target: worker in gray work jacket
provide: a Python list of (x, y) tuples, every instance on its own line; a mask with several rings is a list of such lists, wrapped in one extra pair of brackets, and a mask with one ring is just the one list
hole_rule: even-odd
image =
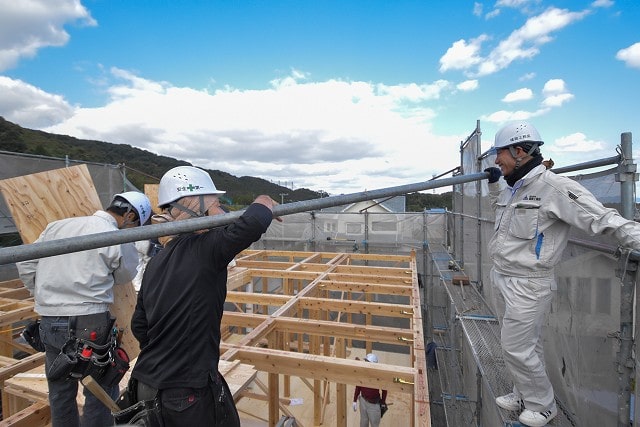
[[(519, 421), (528, 426), (544, 426), (557, 415), (553, 388), (545, 369), (542, 328), (552, 300), (552, 291), (556, 289), (554, 270), (566, 246), (571, 225), (592, 235), (599, 234), (612, 235), (623, 246), (640, 250), (640, 225), (619, 215), (616, 210), (604, 207), (586, 188), (571, 179), (551, 172), (543, 165), (540, 147), (543, 142), (537, 130), (528, 122), (509, 123), (497, 132), (492, 150), (496, 153), (495, 167), (488, 168), (491, 205), (496, 212), (495, 231), (488, 247), (493, 266), (490, 274), (496, 311), (501, 324), (501, 341), (505, 363), (514, 383), (513, 392), (497, 398), (496, 403), (503, 409), (520, 412)], [(508, 186), (501, 190), (498, 180), (502, 174)]]
[[(109, 343), (111, 338), (113, 321), (108, 308), (114, 301), (113, 286), (129, 283), (136, 274), (138, 256), (133, 242), (110, 246), (26, 261), (17, 263), (18, 272), (25, 286), (34, 297), (35, 302), (34, 309), (42, 317), (39, 329), (40, 336), (46, 350), (45, 369), (48, 385), (52, 425), (56, 427), (74, 427), (78, 425), (96, 427), (113, 425), (113, 418), (108, 408), (89, 391), (84, 389), (85, 401), (81, 420), (76, 401), (79, 380), (87, 372), (77, 370), (84, 365), (80, 363), (78, 342), (86, 342), (91, 347), (90, 354), (82, 353), (89, 359), (95, 345), (96, 351)], [(151, 214), (151, 205), (147, 196), (139, 192), (131, 191), (115, 195), (107, 210), (100, 210), (89, 216), (67, 218), (50, 223), (35, 242), (41, 242), (118, 230), (138, 226), (148, 220)], [(106, 385), (98, 378), (98, 382), (115, 399), (118, 395), (118, 385)]]

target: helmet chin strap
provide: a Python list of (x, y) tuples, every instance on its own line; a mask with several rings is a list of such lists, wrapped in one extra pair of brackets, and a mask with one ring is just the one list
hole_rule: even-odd
[(517, 157), (517, 154), (516, 149), (513, 145), (508, 147), (510, 153), (515, 160), (515, 163), (514, 170), (518, 169), (522, 165), (521, 163), (524, 158), (531, 157), (532, 155), (537, 149), (539, 145), (537, 143), (533, 143), (531, 147), (528, 151), (524, 157)]
[(133, 224), (134, 224), (134, 221), (131, 221), (126, 218), (127, 214), (134, 211), (133, 210), (131, 207), (127, 209), (127, 210), (122, 217), (123, 217), (123, 221), (119, 229), (125, 229), (128, 225)]
[(188, 214), (193, 217), (201, 217), (205, 216), (206, 210), (205, 211), (204, 201), (204, 197), (203, 195), (199, 195), (199, 209), (200, 213), (197, 213), (181, 204), (177, 203), (170, 203), (170, 206)]

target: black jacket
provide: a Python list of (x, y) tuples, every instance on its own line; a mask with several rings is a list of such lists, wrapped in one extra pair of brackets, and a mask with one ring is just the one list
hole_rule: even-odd
[(259, 239), (267, 229), (272, 219), (272, 211), (260, 204), (252, 204), (234, 223), (199, 234), (188, 234), (177, 236), (161, 251), (149, 261), (144, 274), (131, 324), (132, 332), (139, 342), (141, 350), (131, 376), (156, 389), (183, 387), (200, 388), (206, 386), (209, 372), (217, 369), (220, 353), (220, 326), (226, 294), (227, 265), (237, 254)]

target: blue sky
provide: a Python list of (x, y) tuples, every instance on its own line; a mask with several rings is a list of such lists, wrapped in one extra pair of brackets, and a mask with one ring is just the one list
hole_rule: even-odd
[(236, 175), (258, 176), (294, 188), (303, 187), (341, 194), (424, 181), (459, 165), (459, 145), (481, 121), (483, 148), (490, 148), (496, 130), (508, 120), (527, 119), (537, 127), (544, 140), (543, 155), (561, 166), (613, 156), (622, 132), (631, 132), (640, 142), (640, 3), (632, 0), (560, 1), (533, 0), (463, 1), (302, 1), (0, 0), (0, 116), (27, 128), (130, 145)]

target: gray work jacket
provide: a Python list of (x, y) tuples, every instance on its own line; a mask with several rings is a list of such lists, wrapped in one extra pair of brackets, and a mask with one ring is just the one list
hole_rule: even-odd
[(640, 224), (624, 218), (614, 209), (604, 207), (588, 190), (573, 180), (546, 170), (545, 166), (541, 165), (533, 169), (512, 187), (501, 189), (499, 183), (489, 184), (491, 206), (496, 213), (495, 232), (489, 243), (489, 254), (497, 271), (502, 274), (519, 277), (553, 277), (555, 266), (559, 261), (567, 244), (570, 228), (573, 226), (591, 235), (602, 234), (611, 235), (623, 246), (640, 250)]

